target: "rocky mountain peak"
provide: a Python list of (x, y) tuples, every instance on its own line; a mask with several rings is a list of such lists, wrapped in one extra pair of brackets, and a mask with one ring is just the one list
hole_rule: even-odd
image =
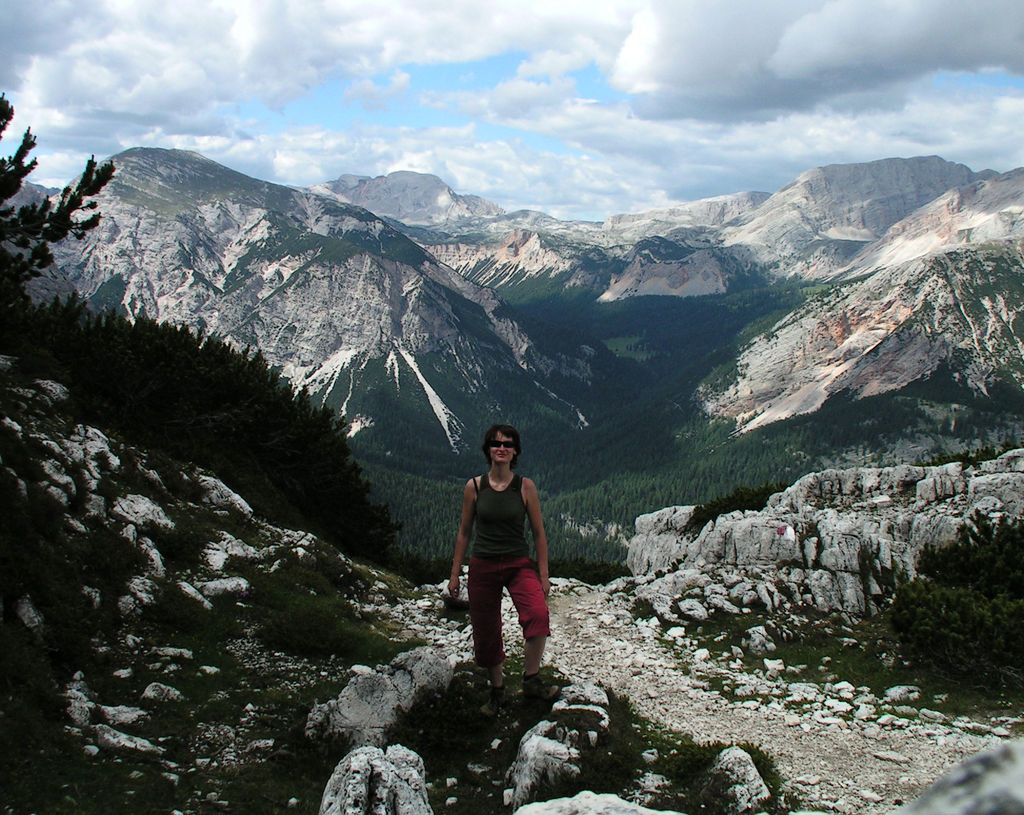
[[(67, 241), (55, 248), (56, 273), (96, 307), (111, 307), (129, 315), (177, 323), (216, 333), (241, 347), (255, 347), (294, 384), (346, 414), (355, 429), (373, 426), (373, 417), (359, 408), (363, 398), (379, 406), (383, 382), (410, 414), (421, 413), (437, 424), (453, 449), (461, 445), (462, 418), (473, 410), (467, 396), (481, 390), (488, 376), (522, 376), (532, 390), (534, 377), (569, 371), (575, 380), (589, 376), (587, 358), (553, 359), (540, 355), (525, 332), (505, 313), (495, 293), (463, 278), (367, 209), (322, 194), (254, 180), (195, 154), (170, 150), (134, 149), (115, 157), (115, 179), (99, 196), (102, 223), (82, 241)], [(405, 172), (381, 181), (391, 190), (404, 190), (402, 207), (423, 207), (448, 200), (445, 185)], [(54, 277), (33, 282), (36, 296), (56, 290), (58, 282)], [(448, 211), (459, 206), (458, 198), (449, 200)], [(559, 402), (552, 388), (544, 398)], [(418, 360), (428, 357), (432, 371)]]
[(743, 431), (818, 409), (831, 396), (843, 391), (858, 397), (893, 391), (928, 376), (946, 363), (982, 394), (995, 374), (1024, 382), (1019, 341), (1012, 327), (1021, 307), (1020, 271), (1024, 264), (1020, 241), (1024, 234), (1024, 171), (1018, 170), (951, 189), (891, 226), (881, 239), (868, 245), (835, 274), (851, 282), (819, 294), (754, 340), (740, 354), (737, 377), (727, 388), (705, 395), (705, 404), (712, 414), (735, 418)]
[(889, 227), (948, 190), (993, 176), (993, 172), (975, 173), (966, 166), (932, 156), (905, 159), (893, 158), (858, 164), (830, 165), (806, 171), (773, 195), (756, 209), (742, 216), (722, 231), (724, 245), (745, 247), (763, 264), (779, 276), (829, 277), (842, 267), (857, 250), (881, 237)]
[(770, 198), (770, 193), (752, 191), (712, 197), (672, 207), (628, 214), (610, 215), (603, 223), (604, 230), (617, 236), (622, 240), (638, 240), (644, 237), (668, 234), (676, 229), (690, 227), (719, 227), (738, 217), (748, 214)]
[(1024, 234), (1024, 167), (1004, 174), (994, 175), (946, 191), (890, 227), (884, 235), (854, 258), (844, 276), (859, 275), (882, 268), (896, 266), (934, 254), (972, 245), (1019, 240)]
[(409, 171), (396, 171), (383, 176), (372, 177), (344, 175), (335, 181), (313, 186), (312, 190), (367, 209), (380, 216), (393, 218), (410, 225), (437, 225), (468, 218), (499, 216), (505, 213), (499, 206), (477, 196), (457, 194), (437, 176)]

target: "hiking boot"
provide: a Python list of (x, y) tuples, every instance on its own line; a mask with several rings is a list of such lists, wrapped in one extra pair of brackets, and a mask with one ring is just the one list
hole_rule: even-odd
[(500, 687), (490, 687), (490, 693), (489, 700), (480, 708), (480, 712), (487, 717), (496, 717), (504, 705), (505, 695), (504, 685)]
[(524, 676), (523, 683), (523, 694), (525, 697), (538, 699), (545, 701), (552, 701), (559, 695), (561, 688), (557, 685), (545, 685), (540, 678), (539, 673), (531, 676)]

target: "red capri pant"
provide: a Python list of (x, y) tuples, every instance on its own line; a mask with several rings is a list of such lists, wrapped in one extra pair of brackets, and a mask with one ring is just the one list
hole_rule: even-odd
[(529, 557), (508, 557), (486, 558), (471, 557), (469, 562), (468, 589), (475, 659), (479, 667), (490, 668), (503, 663), (505, 659), (502, 631), (501, 605), (503, 589), (507, 588), (517, 612), (525, 639), (550, 635), (549, 612), (536, 564)]

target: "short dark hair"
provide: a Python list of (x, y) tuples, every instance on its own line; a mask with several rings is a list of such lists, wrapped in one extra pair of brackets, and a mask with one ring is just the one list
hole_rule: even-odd
[(515, 451), (511, 463), (511, 468), (515, 468), (519, 454), (522, 452), (520, 434), (516, 428), (507, 424), (493, 424), (485, 433), (481, 449), (489, 466), (491, 462), (489, 446), (489, 442), (496, 438), (499, 433), (512, 439), (515, 445)]

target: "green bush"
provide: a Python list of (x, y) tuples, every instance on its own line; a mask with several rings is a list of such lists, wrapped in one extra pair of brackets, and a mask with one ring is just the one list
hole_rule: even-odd
[(690, 533), (698, 532), (708, 521), (712, 521), (721, 515), (738, 510), (760, 510), (764, 508), (769, 497), (773, 494), (782, 490), (788, 485), (780, 483), (766, 483), (758, 487), (740, 487), (728, 494), (712, 500), (696, 507), (686, 527), (685, 532)]
[(894, 599), (892, 620), (903, 646), (914, 659), (963, 678), (971, 678), (986, 684), (1021, 684), (1024, 677), (1024, 639), (1019, 635), (1024, 617), (1024, 524), (1002, 521), (996, 526), (977, 516), (972, 527), (966, 527), (956, 543), (943, 549), (929, 548), (923, 554), (918, 568), (922, 578), (901, 585)]

